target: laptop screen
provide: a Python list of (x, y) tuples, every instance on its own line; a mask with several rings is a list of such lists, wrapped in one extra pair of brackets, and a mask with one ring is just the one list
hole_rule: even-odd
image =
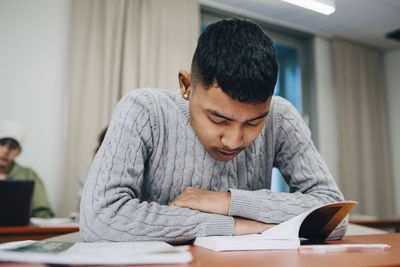
[(0, 226), (17, 226), (28, 225), (30, 220), (32, 200), (33, 191), (34, 185), (34, 181), (28, 180), (0, 180)]

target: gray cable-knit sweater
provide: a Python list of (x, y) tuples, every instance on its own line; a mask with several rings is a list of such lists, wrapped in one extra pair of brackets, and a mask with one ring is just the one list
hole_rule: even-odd
[[(221, 235), (232, 235), (234, 228), (233, 215), (269, 223), (279, 223), (320, 204), (342, 201), (343, 197), (331, 176), (324, 162), (311, 141), (309, 129), (293, 106), (281, 97), (273, 97), (268, 117), (264, 128), (254, 142), (231, 161), (225, 162), (216, 161), (205, 151), (190, 124), (188, 102), (182, 99), (179, 92), (172, 92), (156, 89), (137, 89), (125, 96), (117, 105), (103, 143), (95, 157), (86, 182), (81, 203), (80, 228), (82, 238), (86, 241), (122, 241), (161, 240), (175, 242), (190, 240), (198, 236)], [(231, 202), (228, 216), (214, 214), (168, 205), (189, 186), (216, 191), (231, 191)], [(290, 187), (290, 193), (275, 192), (269, 191), (273, 166), (278, 168)], [(344, 234), (346, 222), (334, 231), (334, 237), (340, 237)]]

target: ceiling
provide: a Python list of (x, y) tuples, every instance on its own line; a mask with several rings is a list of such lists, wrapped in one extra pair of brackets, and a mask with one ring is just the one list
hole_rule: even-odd
[(268, 22), (329, 38), (335, 36), (342, 37), (385, 50), (387, 49), (400, 48), (400, 41), (395, 41), (385, 38), (385, 34), (400, 28), (400, 0), (335, 0), (336, 6), (336, 12), (328, 16), (299, 7), (290, 4), (279, 0), (200, 0), (201, 4), (207, 6), (228, 11), (241, 15), (248, 16)]

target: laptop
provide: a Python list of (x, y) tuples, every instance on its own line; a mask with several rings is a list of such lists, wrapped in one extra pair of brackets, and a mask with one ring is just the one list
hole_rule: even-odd
[(32, 200), (34, 185), (34, 181), (26, 180), (0, 180), (0, 226), (21, 226), (28, 225), (30, 221), (31, 210)]

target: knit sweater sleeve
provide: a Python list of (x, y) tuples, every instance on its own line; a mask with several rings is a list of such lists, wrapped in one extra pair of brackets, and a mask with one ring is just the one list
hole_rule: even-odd
[(88, 178), (85, 184), (81, 201), (80, 230), (82, 237), (85, 241), (134, 241), (161, 240), (171, 242), (180, 242), (193, 239), (198, 236), (219, 235), (232, 235), (234, 226), (233, 217), (206, 213), (179, 207), (163, 205), (159, 203), (146, 201), (146, 168), (152, 154), (157, 154), (157, 147), (161, 139), (157, 112), (157, 108), (151, 100), (151, 95), (141, 92), (134, 91), (120, 101), (115, 110), (106, 135), (101, 147), (96, 155), (89, 172)]
[[(274, 108), (275, 117), (272, 122), (271, 127), (276, 129), (274, 133), (268, 133), (273, 136), (274, 152), (274, 166), (278, 168), (289, 186), (291, 192), (276, 192), (266, 189), (255, 191), (249, 191), (230, 189), (232, 198), (229, 215), (236, 216), (240, 216), (269, 223), (280, 223), (309, 209), (320, 205), (334, 202), (343, 201), (343, 196), (329, 172), (325, 163), (313, 144), (309, 129), (294, 107), (286, 100), (279, 98), (276, 102)], [(347, 225), (347, 219), (332, 233), (331, 237), (335, 238), (339, 238), (343, 236)]]

